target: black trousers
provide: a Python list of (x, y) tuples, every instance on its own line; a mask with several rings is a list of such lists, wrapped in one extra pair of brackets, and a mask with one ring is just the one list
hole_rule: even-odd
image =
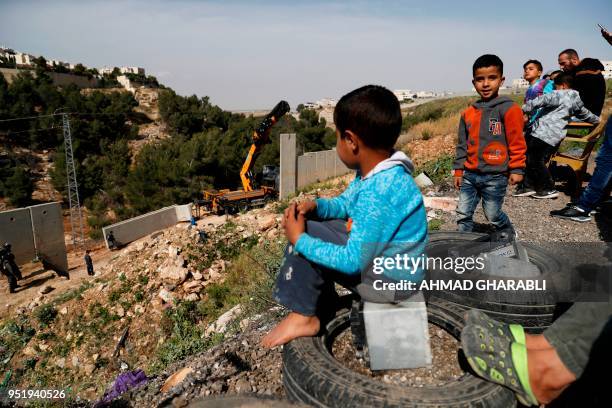
[(528, 141), (527, 160), (527, 165), (524, 186), (527, 188), (531, 188), (540, 193), (546, 191), (554, 190), (554, 182), (548, 169), (547, 164), (551, 157), (557, 151), (557, 146), (552, 146), (535, 137), (529, 137)]

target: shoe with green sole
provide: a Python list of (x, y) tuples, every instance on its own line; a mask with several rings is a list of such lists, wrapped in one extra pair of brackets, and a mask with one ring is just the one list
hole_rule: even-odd
[(508, 341), (506, 337), (495, 335), (487, 329), (479, 325), (469, 324), (464, 327), (461, 336), (461, 342), (463, 351), (471, 367), (478, 376), (506, 387), (513, 391), (519, 401), (526, 406), (539, 406), (538, 402), (530, 388), (527, 361), (527, 350), (525, 345), (512, 341)]
[(511, 342), (513, 341), (517, 343), (525, 345), (526, 343), (524, 328), (518, 324), (507, 324), (496, 320), (490, 317), (485, 313), (480, 310), (474, 309), (470, 309), (465, 316), (466, 325), (477, 325), (486, 328), (495, 334), (504, 337)]

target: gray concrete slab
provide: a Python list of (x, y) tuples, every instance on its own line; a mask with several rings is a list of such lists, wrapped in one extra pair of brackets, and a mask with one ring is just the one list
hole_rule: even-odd
[(159, 230), (167, 228), (177, 223), (177, 215), (176, 206), (170, 206), (133, 218), (116, 223), (103, 228), (103, 233), (107, 247), (108, 247), (107, 237), (110, 231), (112, 231), (115, 239), (119, 245), (124, 245)]
[(363, 315), (366, 333), (370, 365), (371, 370), (401, 369), (422, 367), (430, 365), (432, 361), (432, 357), (429, 338), (427, 311), (423, 294), (419, 293), (399, 304), (383, 304), (364, 302)]
[(17, 209), (0, 212), (0, 245), (9, 242), (12, 246), (12, 251), (15, 256), (16, 262), (22, 264), (30, 261), (34, 259), (36, 255), (30, 212), (28, 208)]
[(68, 272), (68, 265), (66, 248), (64, 238), (63, 220), (61, 206), (59, 202), (49, 203), (29, 207), (31, 219), (32, 230), (37, 253), (39, 258), (49, 263), (57, 270), (63, 272)]
[(280, 186), (279, 197), (283, 199), (296, 192), (297, 176), (297, 139), (296, 134), (280, 134)]

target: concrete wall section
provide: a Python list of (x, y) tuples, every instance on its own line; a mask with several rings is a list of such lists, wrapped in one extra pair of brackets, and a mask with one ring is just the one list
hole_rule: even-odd
[(34, 236), (34, 240), (38, 257), (52, 265), (56, 271), (68, 272), (68, 266), (65, 242), (64, 237), (63, 220), (61, 206), (60, 202), (55, 202), (28, 207), (30, 208), (32, 231)]
[(112, 225), (103, 228), (103, 234), (108, 247), (107, 237), (110, 231), (112, 231), (116, 241), (121, 245), (131, 242), (159, 230), (167, 228), (177, 223), (177, 215), (176, 206), (170, 206), (137, 217), (122, 221)]
[(0, 212), (0, 244), (3, 245), (6, 241), (12, 245), (12, 251), (15, 256), (17, 263), (21, 264), (32, 260), (36, 257), (36, 252), (31, 224), (30, 210), (27, 208), (24, 208)]
[(192, 204), (187, 204), (183, 205), (175, 205), (177, 223), (178, 222), (186, 222), (191, 220), (192, 212)]
[(297, 180), (297, 141), (296, 134), (280, 134), (280, 186), (279, 197), (282, 199), (287, 198), (290, 194), (295, 193)]
[[(96, 88), (99, 83), (95, 77), (89, 78), (87, 76), (83, 76), (66, 73), (57, 73), (48, 71), (47, 74), (56, 86), (66, 86), (72, 84), (76, 85), (79, 88)], [(29, 72), (32, 76), (36, 77), (36, 73), (35, 70), (4, 68), (0, 68), (0, 73), (4, 76), (6, 80), (10, 85), (21, 72)]]

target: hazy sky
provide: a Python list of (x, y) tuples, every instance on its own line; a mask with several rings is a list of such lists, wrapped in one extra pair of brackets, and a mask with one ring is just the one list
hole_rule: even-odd
[(375, 83), (395, 89), (466, 91), (470, 89), (471, 65), (476, 57), (484, 53), (496, 53), (504, 60), (507, 81), (521, 76), (523, 61), (538, 58), (547, 70), (556, 67), (557, 54), (562, 48), (574, 47), (582, 55), (612, 60), (612, 49), (598, 33), (596, 22), (612, 29), (612, 15), (609, 1), (416, 1), (133, 1), (0, 1), (0, 44), (25, 52), (93, 67), (133, 65), (141, 66), (181, 94), (209, 95), (212, 102), (226, 109), (268, 109), (281, 99), (287, 99), (294, 109), (297, 103), (328, 97), (336, 98), (361, 85)]

